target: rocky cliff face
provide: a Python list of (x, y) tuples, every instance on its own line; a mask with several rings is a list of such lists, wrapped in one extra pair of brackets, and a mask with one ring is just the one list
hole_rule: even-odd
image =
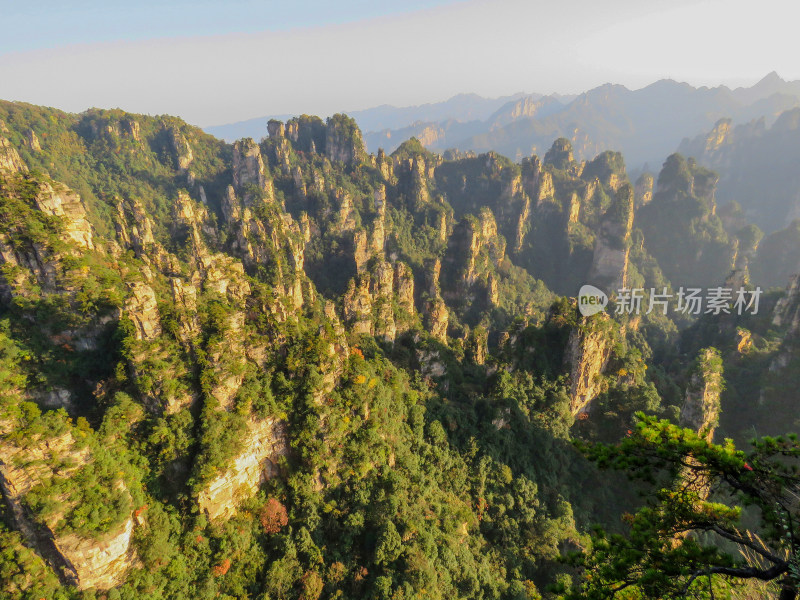
[(795, 275), (791, 279), (783, 295), (777, 302), (774, 310), (772, 323), (777, 327), (787, 327), (790, 337), (796, 337), (800, 332), (800, 275)]
[(652, 174), (648, 173), (643, 173), (637, 180), (635, 186), (635, 205), (637, 209), (648, 204), (652, 200), (654, 187), (654, 178)]
[[(42, 239), (34, 240), (19, 230), (6, 233), (0, 231), (0, 262), (14, 268), (9, 272), (10, 278), (0, 282), (0, 289), (6, 296), (23, 295), (36, 292), (31, 286), (40, 286), (44, 291), (55, 292), (59, 287), (59, 280), (64, 278), (58, 266), (63, 258), (68, 255), (75, 257), (79, 256), (82, 250), (94, 250), (92, 226), (87, 221), (85, 209), (79, 196), (64, 186), (54, 182), (42, 181), (37, 184), (33, 193), (33, 204), (31, 208), (58, 221), (58, 236), (66, 245), (58, 246), (50, 241), (46, 242)], [(5, 193), (16, 195), (12, 185)]]
[(800, 198), (797, 193), (800, 176), (791, 165), (796, 164), (798, 155), (797, 142), (800, 137), (800, 109), (795, 107), (778, 115), (774, 123), (768, 127), (764, 117), (735, 125), (730, 118), (721, 119), (708, 132), (683, 141), (677, 150), (681, 153), (692, 157), (705, 167), (712, 169), (720, 174), (718, 200), (721, 206), (731, 202), (736, 202), (748, 219), (769, 233), (787, 226), (799, 216)]
[(351, 281), (343, 299), (344, 322), (350, 325), (354, 333), (378, 336), (388, 341), (394, 341), (397, 334), (407, 331), (414, 315), (414, 289), (413, 274), (408, 266), (402, 263), (393, 264), (385, 261), (376, 264), (372, 270)]
[[(183, 134), (176, 127), (171, 127), (168, 131), (170, 143), (178, 166), (181, 172), (188, 172), (194, 158), (191, 146)], [(131, 133), (134, 138), (138, 140), (138, 132), (139, 128), (137, 123), (133, 120), (132, 124), (136, 127), (131, 127)]]
[(425, 300), (422, 310), (425, 320), (425, 326), (434, 338), (442, 342), (446, 341), (449, 321), (449, 316), (447, 306), (441, 295), (440, 282), (440, 275), (442, 266), (440, 260), (436, 259), (425, 264), (426, 280)]
[(366, 153), (362, 136), (360, 131), (353, 120), (343, 115), (336, 115), (329, 119), (326, 126), (325, 153), (331, 160), (347, 164), (364, 158)]
[(86, 217), (86, 212), (79, 195), (62, 185), (56, 184), (42, 183), (36, 198), (37, 207), (44, 213), (57, 217), (63, 223), (65, 234), (82, 248), (93, 249), (92, 229)]
[(600, 230), (596, 238), (592, 262), (588, 277), (588, 282), (601, 288), (610, 291), (619, 289), (627, 286), (628, 267), (631, 238), (634, 216), (634, 189), (627, 184), (619, 188), (611, 205), (603, 216), (600, 222)]
[(153, 340), (161, 334), (160, 316), (158, 310), (156, 297), (152, 288), (146, 284), (138, 282), (131, 285), (131, 295), (126, 301), (124, 309), (125, 313), (133, 322), (135, 330), (135, 336), (137, 340)]
[(0, 173), (5, 173), (10, 174), (27, 171), (27, 167), (22, 160), (17, 151), (6, 138), (2, 135), (5, 124), (0, 121)]
[[(62, 533), (59, 523), (63, 514), (71, 508), (69, 496), (62, 499), (63, 505), (43, 518), (36, 518), (26, 503), (26, 498), (33, 490), (56, 481), (67, 479), (81, 469), (91, 469), (93, 457), (89, 450), (80, 446), (70, 433), (49, 439), (27, 440), (22, 444), (9, 438), (14, 424), (6, 421), (2, 428), (8, 432), (0, 440), (0, 488), (8, 505), (15, 524), (31, 545), (41, 553), (63, 580), (83, 589), (91, 588), (108, 589), (118, 585), (138, 562), (131, 540), (134, 527), (132, 514), (99, 538), (87, 538), (71, 533)], [(124, 485), (118, 481), (115, 485)]]
[(234, 187), (229, 187), (224, 196), (222, 210), (228, 226), (234, 233), (233, 251), (242, 258), (245, 267), (251, 272), (263, 267), (274, 269), (276, 289), (281, 297), (287, 297), (295, 310), (303, 305), (303, 276), (305, 236), (299, 224), (275, 201), (273, 182), (267, 175), (259, 147), (251, 140), (243, 140), (234, 145)]
[(714, 432), (718, 422), (720, 407), (720, 397), (723, 382), (722, 375), (722, 362), (718, 352), (711, 347), (701, 352), (696, 364), (691, 373), (681, 412), (680, 424), (697, 432), (710, 442), (713, 438)]
[(578, 327), (571, 332), (565, 355), (565, 361), (569, 370), (570, 392), (570, 411), (574, 416), (589, 412), (591, 401), (606, 389), (607, 385), (602, 376), (610, 358), (613, 345), (613, 337), (609, 329), (614, 326), (605, 312), (591, 317), (583, 319)]
[(198, 507), (211, 519), (227, 518), (233, 515), (241, 501), (254, 495), (265, 480), (278, 475), (280, 458), (288, 454), (289, 448), (288, 436), (284, 422), (271, 419), (259, 420), (253, 418), (248, 421), (246, 433), (243, 439), (244, 451), (233, 459), (227, 470), (209, 483), (198, 495)]
[(474, 300), (478, 291), (475, 285), (480, 283), (484, 297), (491, 295), (486, 292), (489, 288), (489, 275), (494, 268), (501, 263), (505, 255), (505, 240), (498, 235), (497, 224), (491, 210), (483, 209), (478, 218), (470, 216), (464, 219), (456, 226), (450, 239), (445, 260), (447, 272), (445, 296), (467, 302)]
[(772, 316), (772, 325), (785, 331), (784, 341), (770, 362), (770, 371), (777, 373), (785, 373), (793, 358), (797, 353), (798, 342), (800, 338), (800, 274), (792, 276), (784, 293), (777, 301)]
[(235, 143), (233, 147), (233, 168), (234, 186), (239, 189), (243, 189), (250, 184), (261, 190), (267, 190), (268, 186), (264, 162), (258, 145), (250, 138), (246, 138)]
[(715, 195), (718, 175), (679, 155), (672, 155), (666, 160), (658, 178), (657, 189), (650, 202), (640, 208), (636, 215), (636, 225), (643, 232), (645, 244), (650, 254), (655, 258), (666, 277), (679, 285), (707, 286), (721, 281), (734, 268), (738, 250), (738, 241), (726, 232), (717, 213)]

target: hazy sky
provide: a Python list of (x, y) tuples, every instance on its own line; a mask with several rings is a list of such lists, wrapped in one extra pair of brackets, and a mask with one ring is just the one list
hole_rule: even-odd
[(773, 69), (786, 79), (800, 79), (800, 37), (796, 32), (800, 8), (795, 0), (548, 0), (474, 0), (457, 2), (440, 0), (296, 0), (279, 2), (247, 0), (210, 1), (52, 0), (0, 0), (3, 34), (0, 38), (0, 98), (53, 106), (76, 112), (92, 107), (118, 107), (138, 113), (180, 115), (192, 123), (207, 126), (273, 114), (306, 112), (323, 115), (387, 103), (400, 106), (441, 100), (465, 91), (493, 97), (521, 91), (576, 93), (609, 81), (637, 88), (666, 76), (698, 85), (750, 85)]

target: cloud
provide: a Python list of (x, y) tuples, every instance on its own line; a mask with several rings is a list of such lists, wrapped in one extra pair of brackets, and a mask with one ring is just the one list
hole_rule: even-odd
[(795, 23), (798, 10), (795, 4), (784, 0), (764, 0), (756, 4), (746, 0), (706, 0), (681, 6), (669, 5), (654, 13), (626, 18), (580, 41), (576, 48), (576, 59), (588, 68), (605, 70), (613, 77), (624, 77), (643, 86), (655, 76), (678, 78), (697, 85), (714, 85), (733, 82), (748, 85), (774, 70), (787, 79), (800, 78), (800, 67), (796, 60), (800, 50)]
[[(209, 125), (271, 114), (310, 112), (324, 115), (345, 109), (354, 110), (384, 103), (403, 105), (442, 99), (464, 91), (494, 96), (523, 90), (545, 92), (578, 92), (616, 76), (621, 83), (646, 77), (647, 65), (630, 57), (644, 54), (656, 64), (648, 80), (660, 75), (682, 37), (659, 40), (658, 47), (642, 47), (648, 39), (642, 28), (653, 27), (663, 10), (677, 3), (613, 0), (603, 3), (582, 0), (560, 3), (537, 1), (500, 0), (476, 1), (349, 23), (283, 31), (80, 45), (0, 56), (0, 97), (80, 111), (90, 106), (113, 107), (150, 114), (179, 114), (194, 124)], [(684, 0), (682, 6), (699, 6), (703, 2)]]

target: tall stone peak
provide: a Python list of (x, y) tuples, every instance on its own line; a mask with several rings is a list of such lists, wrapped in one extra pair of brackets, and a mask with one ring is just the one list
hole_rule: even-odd
[(626, 178), (626, 173), (624, 160), (621, 153), (610, 151), (604, 151), (592, 160), (587, 162), (581, 173), (581, 178), (587, 181), (597, 178), (603, 186), (608, 187), (616, 191)]
[(252, 138), (245, 138), (234, 143), (233, 150), (233, 170), (234, 186), (239, 190), (243, 190), (246, 186), (251, 185), (263, 190), (266, 189), (266, 170), (259, 146)]
[(719, 178), (717, 174), (698, 165), (694, 159), (687, 159), (676, 153), (669, 156), (665, 162), (659, 174), (657, 192), (665, 194), (682, 194), (708, 200), (714, 203), (714, 190)]
[(628, 280), (629, 257), (634, 217), (634, 189), (628, 182), (618, 189), (610, 206), (601, 219), (600, 230), (596, 238), (591, 269), (588, 278), (589, 282), (610, 292), (627, 286)]
[(705, 348), (699, 354), (695, 364), (690, 373), (681, 413), (680, 422), (681, 426), (691, 429), (711, 441), (718, 422), (720, 411), (720, 397), (724, 382), (723, 377), (722, 360), (718, 351), (714, 348)]
[(800, 333), (800, 274), (795, 274), (790, 280), (784, 293), (777, 302), (773, 314), (772, 324), (778, 327), (787, 327), (790, 336), (797, 337)]
[(574, 163), (574, 157), (572, 143), (566, 138), (561, 137), (555, 140), (550, 148), (545, 155), (544, 160), (544, 164), (551, 165), (559, 169), (566, 169)]
[(600, 313), (591, 317), (582, 319), (570, 332), (564, 359), (569, 371), (570, 391), (570, 411), (573, 416), (589, 413), (593, 400), (607, 388), (608, 382), (603, 380), (602, 375), (607, 367), (615, 340), (612, 329), (613, 325), (610, 318), (606, 313)]
[(328, 119), (326, 125), (325, 153), (330, 160), (348, 164), (365, 159), (366, 152), (362, 134), (354, 119), (342, 114), (336, 114)]

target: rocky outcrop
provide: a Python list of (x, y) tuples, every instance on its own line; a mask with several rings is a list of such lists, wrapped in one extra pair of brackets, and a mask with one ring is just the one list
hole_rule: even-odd
[(445, 280), (443, 296), (447, 299), (458, 299), (468, 302), (474, 300), (478, 291), (476, 284), (480, 283), (485, 298), (490, 274), (502, 261), (505, 255), (505, 241), (498, 233), (496, 221), (491, 211), (484, 207), (481, 211), (479, 217), (468, 216), (457, 225), (450, 239), (445, 257), (445, 264), (448, 271)]
[(433, 337), (442, 342), (446, 342), (449, 320), (449, 312), (446, 304), (441, 297), (430, 298), (425, 304), (424, 309), (426, 327)]
[(346, 292), (343, 299), (343, 311), (345, 323), (349, 325), (353, 333), (371, 335), (373, 331), (372, 304), (372, 297), (370, 293), (370, 277), (366, 275), (350, 281)]
[(27, 172), (27, 167), (16, 150), (6, 138), (0, 135), (0, 174), (12, 174), (22, 172)]
[(396, 174), (398, 182), (398, 189), (405, 198), (411, 210), (415, 211), (423, 209), (431, 201), (430, 182), (436, 165), (435, 160), (428, 160), (421, 154), (403, 158), (395, 156), (391, 171)]
[(376, 335), (382, 337), (387, 341), (394, 341), (397, 331), (394, 312), (394, 269), (390, 263), (382, 262), (375, 269), (371, 289), (371, 294), (373, 298), (376, 310), (374, 331)]
[(181, 340), (186, 346), (191, 347), (194, 341), (200, 333), (200, 328), (197, 313), (197, 289), (190, 281), (184, 281), (179, 278), (170, 278), (170, 285), (172, 300), (178, 314), (179, 336)]
[(553, 181), (552, 174), (549, 172), (543, 172), (537, 189), (536, 199), (538, 207), (548, 202), (552, 202), (555, 198), (555, 187)]
[[(357, 272), (362, 273), (372, 257), (383, 261), (386, 235), (385, 226), (385, 197), (382, 193), (382, 188), (375, 193), (376, 214), (367, 229), (359, 229), (353, 232), (353, 256)], [(355, 224), (354, 216), (350, 216), (351, 221)], [(340, 214), (339, 223), (343, 222)]]
[(636, 208), (649, 204), (653, 197), (654, 183), (654, 176), (650, 173), (642, 173), (637, 180), (635, 184), (635, 204)]
[(243, 313), (235, 312), (228, 316), (223, 335), (207, 348), (210, 368), (213, 375), (210, 379), (212, 383), (209, 392), (223, 410), (233, 410), (236, 396), (244, 380), (244, 371), (242, 367), (247, 360), (244, 329), (245, 323), (245, 317)]
[(443, 376), (447, 373), (446, 366), (442, 360), (438, 350), (429, 350), (417, 349), (416, 353), (420, 368), (420, 372), (426, 377), (438, 378)]
[(92, 229), (87, 219), (87, 215), (80, 196), (62, 184), (54, 183), (41, 183), (36, 198), (37, 207), (43, 212), (50, 215), (59, 217), (63, 226), (65, 235), (68, 239), (73, 241), (83, 248), (94, 249)]
[(783, 342), (771, 360), (769, 368), (770, 372), (779, 372), (785, 369), (791, 363), (793, 358), (797, 353), (797, 349), (800, 342), (800, 273), (792, 276), (783, 295), (776, 303), (772, 318), (772, 325), (785, 330)]
[[(197, 398), (190, 386), (191, 368), (175, 353), (175, 349), (164, 335), (155, 291), (147, 283), (137, 282), (129, 285), (130, 294), (123, 308), (123, 315), (133, 323), (133, 338), (138, 342), (132, 345), (128, 364), (131, 380), (138, 385), (143, 402), (151, 412), (173, 414), (192, 405)], [(193, 284), (174, 278), (170, 280), (175, 311), (176, 331), (172, 331), (190, 352), (194, 351), (196, 339), (199, 333), (195, 304), (196, 290)]]
[(53, 292), (57, 290), (57, 276), (58, 272), (56, 263), (48, 254), (47, 249), (40, 244), (34, 244), (28, 249), (15, 249), (7, 236), (0, 234), (0, 264), (11, 266), (0, 279), (0, 299), (9, 300), (14, 297)]
[(331, 226), (331, 231), (338, 233), (342, 233), (355, 230), (357, 223), (356, 218), (357, 214), (353, 207), (352, 197), (347, 191), (336, 189), (333, 194), (334, 202), (338, 207), (336, 215)]
[(375, 191), (373, 195), (374, 208), (376, 213), (372, 223), (369, 242), (372, 253), (377, 256), (383, 256), (386, 238), (386, 191), (385, 186), (381, 185)]
[(271, 181), (268, 183), (264, 162), (259, 147), (252, 138), (245, 138), (234, 143), (233, 152), (233, 171), (234, 185), (237, 190), (243, 190), (245, 186), (252, 185), (263, 191), (271, 191)]
[(562, 137), (555, 140), (550, 148), (545, 155), (544, 160), (544, 164), (553, 166), (558, 169), (562, 170), (567, 169), (575, 163), (572, 144), (568, 139)]
[(199, 508), (211, 519), (227, 518), (233, 515), (241, 501), (253, 496), (264, 481), (277, 475), (280, 457), (288, 455), (289, 445), (285, 422), (271, 419), (258, 420), (250, 418), (242, 443), (244, 451), (232, 460), (228, 469), (213, 480), (199, 493), (197, 499)]
[(793, 276), (790, 281), (783, 296), (777, 302), (774, 310), (772, 322), (776, 327), (783, 327), (787, 328), (787, 337), (797, 337), (800, 332), (800, 274)]
[[(707, 442), (712, 443), (720, 412), (720, 396), (723, 384), (722, 373), (722, 362), (718, 351), (712, 347), (701, 350), (694, 367), (691, 372), (680, 416), (680, 426), (694, 431)], [(695, 503), (699, 509), (710, 494), (711, 484), (709, 476), (703, 469), (696, 471), (690, 467), (703, 465), (691, 454), (685, 457), (686, 466), (682, 468), (681, 478), (685, 480), (685, 488), (697, 495)], [(676, 543), (688, 536), (688, 532), (681, 532), (676, 535)]]
[(140, 340), (152, 340), (161, 335), (160, 318), (155, 293), (151, 287), (143, 283), (138, 282), (130, 285), (130, 297), (125, 301), (124, 313), (133, 323), (135, 330), (135, 339)]
[(408, 330), (414, 318), (414, 291), (413, 272), (406, 264), (398, 262), (393, 265), (385, 260), (374, 265), (370, 271), (361, 274), (350, 282), (343, 298), (343, 309), (344, 321), (350, 328), (353, 333), (379, 336), (390, 342), (394, 341), (397, 334)]
[(383, 149), (379, 149), (376, 155), (375, 162), (375, 166), (384, 178), (385, 180), (390, 181), (393, 179), (393, 162), (387, 158)]
[(284, 125), (281, 121), (273, 119), (269, 119), (267, 126), (268, 132), (269, 137), (275, 139), (284, 137), (285, 131)]
[(476, 327), (471, 331), (467, 340), (467, 345), (468, 353), (472, 361), (478, 365), (484, 365), (488, 356), (488, 333), (486, 329), (482, 327)]
[(364, 143), (361, 132), (353, 119), (342, 114), (338, 114), (328, 119), (326, 126), (325, 147), (325, 155), (332, 161), (350, 164), (364, 158), (366, 154)]
[[(717, 121), (714, 126), (705, 137), (701, 136), (692, 141), (694, 153), (691, 155), (704, 158), (716, 166), (720, 166), (719, 162), (721, 151), (724, 147), (732, 144), (734, 130), (732, 126), (732, 120), (729, 118), (724, 118)], [(682, 146), (686, 147), (689, 141), (684, 141)]]
[(707, 348), (701, 351), (694, 368), (692, 370), (681, 410), (680, 425), (693, 430), (710, 442), (713, 438), (714, 432), (718, 422), (720, 407), (720, 396), (723, 384), (722, 373), (722, 361), (718, 352), (713, 348)]
[(30, 149), (34, 152), (41, 152), (42, 148), (38, 137), (36, 133), (32, 129), (28, 129), (25, 134), (27, 144)]
[[(32, 514), (25, 503), (25, 497), (34, 488), (56, 479), (65, 479), (75, 475), (77, 471), (90, 465), (92, 457), (88, 449), (79, 447), (69, 432), (55, 438), (41, 439), (20, 446), (4, 437), (0, 439), (0, 488), (9, 508), (15, 526), (34, 549), (45, 558), (62, 580), (83, 589), (93, 588), (108, 589), (120, 584), (128, 571), (138, 563), (132, 543), (134, 525), (132, 514), (121, 523), (99, 538), (86, 538), (73, 534), (60, 533), (57, 526), (66, 506), (41, 520)], [(0, 429), (5, 429), (10, 425), (7, 421)]]
[(753, 344), (752, 333), (746, 329), (738, 328), (735, 335), (735, 341), (736, 349), (739, 354), (746, 354), (752, 350)]
[(136, 199), (117, 200), (115, 224), (117, 239), (122, 248), (132, 250), (137, 258), (141, 260), (149, 267), (153, 267), (161, 272), (172, 276), (181, 274), (181, 270), (178, 259), (166, 251), (162, 244), (155, 239), (154, 232), (154, 225), (143, 205)]
[[(223, 199), (222, 210), (225, 219), (233, 234), (232, 248), (250, 274), (262, 267), (271, 268), (274, 272), (273, 284), (279, 297), (288, 299), (295, 310), (301, 308), (304, 302), (303, 291), (304, 275), (303, 271), (306, 234), (301, 227), (274, 197), (272, 180), (266, 177), (265, 170), (259, 147), (249, 138), (234, 144), (234, 182), (236, 190), (229, 186)], [(253, 185), (262, 190), (257, 194), (252, 193)]]
[(138, 565), (133, 545), (134, 518), (128, 518), (121, 527), (98, 540), (89, 540), (75, 535), (63, 536), (57, 539), (57, 548), (71, 564), (76, 574), (78, 587), (82, 589), (96, 588), (101, 589), (109, 589), (121, 584), (130, 569)]
[(449, 319), (449, 314), (447, 306), (441, 295), (439, 280), (442, 266), (438, 258), (431, 261), (426, 261), (424, 265), (425, 281), (424, 299), (422, 309), (425, 327), (433, 337), (442, 342), (446, 342)]
[(79, 196), (61, 184), (54, 182), (39, 182), (33, 197), (33, 207), (46, 215), (57, 217), (58, 227), (56, 231), (63, 245), (56, 244), (54, 239), (45, 237), (40, 234), (30, 237), (25, 229), (30, 221), (25, 221), (14, 226), (6, 233), (0, 233), (0, 263), (9, 266), (0, 279), (0, 296), (7, 298), (16, 296), (39, 295), (43, 293), (68, 292), (74, 289), (74, 285), (66, 281), (62, 261), (66, 255), (77, 256), (81, 251), (94, 249), (92, 228), (87, 219), (85, 210)]
[(582, 319), (578, 327), (571, 332), (565, 354), (565, 362), (569, 371), (570, 391), (570, 410), (573, 415), (589, 412), (592, 400), (605, 390), (607, 385), (602, 376), (610, 358), (614, 340), (610, 329), (615, 326), (607, 314), (600, 313), (592, 317)]
[(588, 278), (588, 282), (604, 290), (611, 291), (623, 288), (627, 285), (627, 281), (630, 245), (634, 214), (634, 190), (629, 184), (625, 184), (617, 192), (611, 205), (602, 218), (599, 232), (596, 238), (592, 263)]
[(398, 261), (394, 266), (394, 287), (398, 308), (408, 316), (412, 316), (415, 312), (414, 301), (414, 277), (411, 268), (406, 264)]
[[(175, 160), (180, 171), (184, 172), (188, 170), (194, 159), (192, 149), (189, 143), (183, 134), (176, 127), (170, 127), (168, 131), (171, 148), (174, 154)], [(133, 137), (138, 140), (138, 123), (133, 131)]]

